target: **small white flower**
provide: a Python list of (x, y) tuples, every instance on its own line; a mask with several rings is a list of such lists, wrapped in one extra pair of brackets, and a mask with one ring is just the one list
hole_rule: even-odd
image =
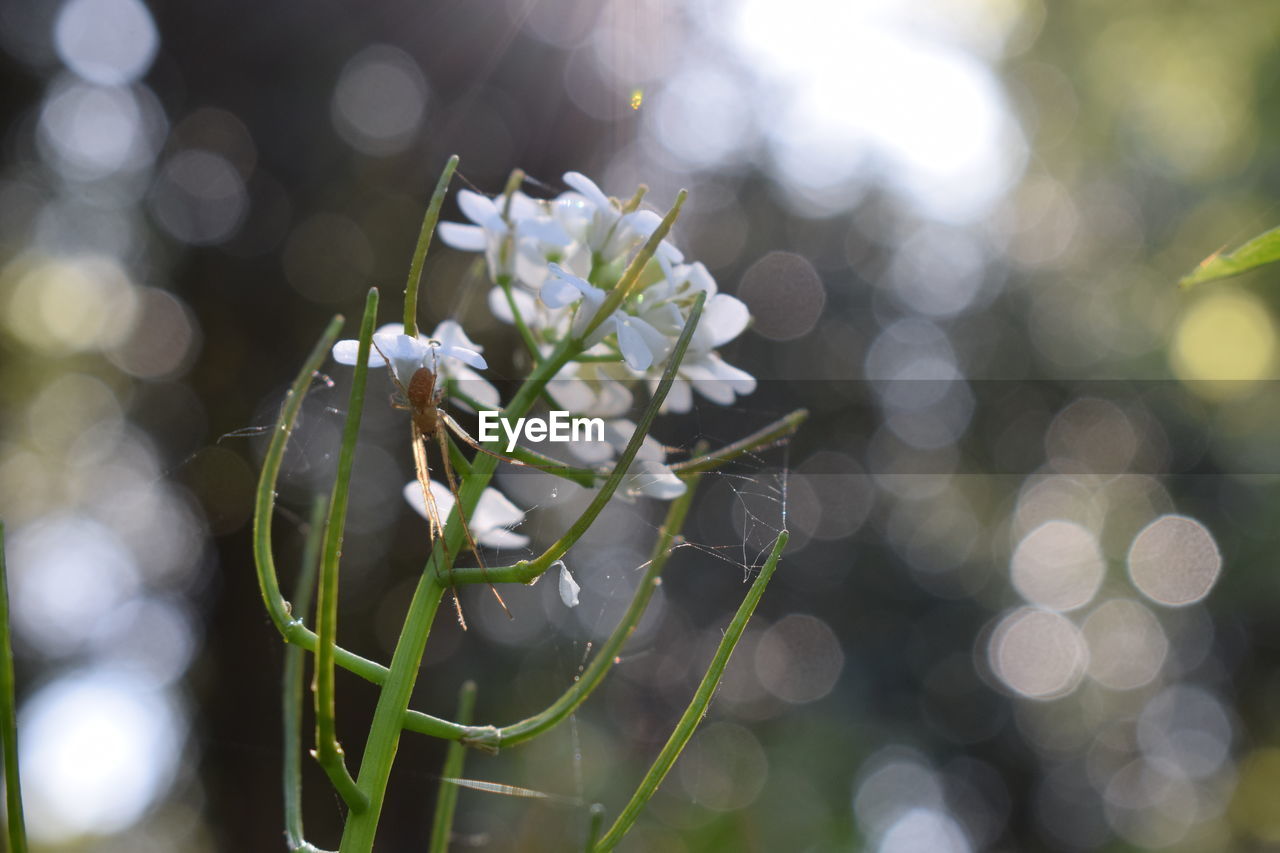
[[(688, 412), (692, 406), (692, 391), (696, 391), (709, 400), (720, 405), (731, 405), (737, 397), (753, 393), (757, 386), (756, 379), (749, 373), (725, 362), (717, 353), (710, 351), (694, 351), (690, 349), (678, 368), (677, 376), (660, 411), (680, 413)], [(657, 387), (660, 379), (650, 378), (650, 389)]]
[[(474, 510), (466, 519), (468, 529), (477, 544), (494, 548), (519, 548), (529, 544), (529, 538), (509, 529), (524, 521), (525, 514), (498, 490), (486, 486)], [(440, 522), (445, 522), (455, 503), (453, 495), (449, 487), (432, 479), (430, 483), (431, 492), (441, 517)], [(430, 518), (427, 510), (420, 483), (414, 479), (404, 486), (403, 494), (410, 505), (425, 518)]]
[[(592, 345), (607, 336), (610, 331), (616, 334), (619, 349), (629, 367), (642, 373), (670, 349), (671, 341), (647, 321), (620, 309), (599, 325), (595, 333), (586, 343)], [(549, 265), (549, 275), (541, 290), (540, 299), (551, 308), (561, 308), (581, 300), (585, 309), (581, 308), (575, 321), (575, 331), (584, 328), (605, 300), (607, 293), (554, 263)]]
[[(446, 320), (437, 327), (431, 338), (420, 335), (415, 339), (403, 334), (403, 324), (396, 323), (383, 325), (373, 335), (374, 346), (369, 349), (368, 367), (384, 366), (389, 358), (396, 377), (406, 387), (418, 369), (425, 367), (435, 374), (466, 382), (465, 391), (480, 402), (496, 406), (499, 398), (496, 390), (473, 369), (484, 369), (488, 366), (480, 352), (483, 348), (470, 340), (456, 321)], [(340, 364), (354, 365), (358, 357), (359, 341), (354, 339), (337, 341), (332, 350), (333, 358)]]
[(558, 587), (560, 596), (565, 605), (570, 608), (575, 607), (579, 604), (579, 598), (580, 586), (573, 577), (562, 560), (558, 560), (552, 565), (560, 567)]
[(544, 275), (547, 260), (564, 258), (573, 241), (568, 232), (551, 214), (547, 205), (517, 191), (511, 197), (501, 196), (492, 199), (470, 190), (461, 190), (458, 195), (459, 208), (474, 225), (446, 222), (438, 225), (438, 233), (445, 244), (463, 251), (484, 252), (491, 274), (495, 279), (502, 276), (524, 279), (529, 286), (536, 286)]
[[(626, 214), (587, 177), (577, 172), (566, 172), (563, 177), (564, 182), (574, 191), (560, 195), (552, 205), (556, 215), (569, 234), (606, 262), (611, 262), (621, 257), (649, 237), (662, 221), (662, 217), (651, 211), (636, 211)], [(682, 253), (664, 239), (659, 245), (656, 255), (678, 264), (682, 259)]]
[[(604, 441), (579, 441), (568, 444), (567, 448), (577, 459), (589, 464), (596, 464), (608, 462), (624, 450), (631, 438), (637, 426), (633, 421), (621, 417), (604, 421)], [(661, 462), (666, 459), (666, 452), (662, 445), (650, 435), (645, 435), (635, 458), (641, 460), (649, 460)]]

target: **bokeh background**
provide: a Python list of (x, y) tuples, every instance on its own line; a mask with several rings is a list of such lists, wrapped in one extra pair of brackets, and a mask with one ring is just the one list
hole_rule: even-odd
[[(772, 533), (787, 525), (795, 539), (702, 729), (627, 843), (628, 850), (1255, 850), (1280, 841), (1280, 674), (1275, 277), (1269, 270), (1186, 294), (1174, 282), (1203, 257), (1277, 223), (1280, 8), (1268, 0), (1048, 3), (1043, 0), (722, 0), (188, 3), (2, 0), (0, 7), (3, 131), (0, 173), (0, 515), (7, 524), (29, 824), (41, 850), (266, 851), (283, 849), (278, 695), (282, 647), (261, 606), (249, 553), (251, 503), (263, 435), (300, 360), (333, 312), (355, 313), (375, 283), (392, 318), (428, 192), (448, 154), (461, 154), (461, 184), (496, 194), (517, 165), (541, 198), (561, 192), (563, 171), (582, 170), (619, 197), (647, 182), (654, 205), (691, 190), (675, 241), (753, 308), (757, 323), (725, 353), (761, 379), (760, 391), (724, 411), (705, 403), (657, 432), (673, 448), (735, 437), (803, 404), (814, 414), (799, 436), (710, 481), (652, 615), (602, 691), (564, 727), (536, 744), (469, 760), (467, 776), (554, 794), (548, 801), (462, 791), (456, 849), (565, 850), (581, 843), (591, 801), (616, 811), (675, 721)], [(566, 612), (549, 583), (511, 593), (512, 623), (480, 589), (462, 596), (473, 627), (464, 635), (443, 611), (413, 705), (446, 716), (465, 677), (480, 682), (479, 718), (503, 724), (537, 710), (568, 683), (624, 603), (662, 508), (642, 502), (618, 506), (574, 560), (584, 604)], [(369, 411), (344, 566), (342, 641), (385, 661), (426, 547), (424, 525), (399, 502), (409, 465), (403, 416), (375, 404)], [(345, 399), (343, 374), (313, 390), (281, 490), (280, 563), (291, 566), (310, 496), (325, 486)], [(441, 249), (430, 256), (422, 323), (461, 317), (502, 381), (520, 373), (510, 330), (490, 318), (463, 256)], [(398, 759), (380, 849), (422, 848), (442, 748), (407, 734)], [(510, 492), (533, 509), (524, 531), (545, 542), (569, 516), (575, 496), (508, 474)], [(308, 766), (306, 819), (314, 843), (335, 847), (342, 814), (321, 775)], [(340, 675), (340, 733), (355, 756), (376, 696), (366, 683)]]

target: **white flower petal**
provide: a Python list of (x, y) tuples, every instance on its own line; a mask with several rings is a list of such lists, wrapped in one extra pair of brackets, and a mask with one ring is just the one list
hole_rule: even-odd
[(491, 234), (498, 235), (504, 234), (507, 228), (498, 208), (492, 200), (478, 193), (466, 189), (459, 191), (457, 198), (460, 209), (469, 219)]
[(497, 549), (512, 549), (526, 547), (530, 541), (527, 536), (502, 528), (493, 528), (474, 535), (478, 544), (487, 547)]
[(650, 460), (641, 460), (636, 462), (628, 476), (628, 490), (634, 494), (641, 494), (661, 500), (671, 500), (685, 493), (686, 486), (665, 464)]
[[(525, 514), (495, 489), (486, 487), (469, 521), (468, 527), (477, 544), (497, 548), (522, 548), (530, 542), (529, 538), (505, 528), (522, 522)], [(446, 523), (455, 503), (452, 493), (446, 485), (435, 480), (430, 480), (430, 490), (440, 515), (440, 523)], [(429, 518), (420, 484), (415, 480), (410, 482), (403, 488), (403, 494), (408, 503), (424, 518)]]
[(757, 381), (752, 375), (741, 369), (730, 365), (717, 355), (712, 354), (712, 367), (717, 379), (729, 384), (737, 394), (744, 395), (753, 393), (757, 386)]
[(570, 304), (581, 298), (582, 294), (569, 282), (562, 278), (550, 275), (543, 284), (539, 294), (540, 298), (544, 304), (551, 308), (560, 308)]
[(620, 312), (614, 318), (619, 347), (628, 366), (637, 371), (644, 371), (654, 362), (654, 355), (647, 343), (643, 334), (639, 330), (634, 318)]
[[(693, 401), (692, 387), (690, 382), (684, 379), (676, 378), (673, 382), (664, 401), (660, 411), (664, 413), (669, 412), (679, 414), (687, 413), (691, 410)], [(654, 380), (651, 384), (655, 389), (659, 380)]]
[(699, 261), (684, 267), (683, 277), (688, 284), (692, 292), (706, 292), (710, 296), (717, 293), (717, 284), (704, 264)]
[(711, 297), (705, 305), (705, 309), (696, 332), (699, 348), (710, 349), (720, 346), (736, 338), (747, 326), (750, 320), (750, 313), (745, 303), (731, 295), (720, 293)]
[(452, 319), (441, 321), (430, 336), (431, 339), (439, 341), (443, 344), (450, 346), (460, 346), (476, 352), (483, 352), (483, 346), (477, 344), (470, 339), (457, 321)]
[[(607, 421), (605, 425), (605, 438), (617, 453), (625, 449), (637, 427), (633, 421), (619, 418)], [(635, 459), (662, 462), (666, 457), (666, 452), (662, 445), (650, 435), (646, 435), (642, 441), (640, 448)]]
[(481, 226), (447, 222), (442, 222), (437, 227), (437, 232), (442, 242), (453, 248), (464, 251), (484, 251), (488, 244), (488, 234)]
[(432, 348), (437, 351), (437, 360), (444, 358), (454, 358), (476, 369), (482, 370), (487, 368), (487, 363), (481, 354), (469, 348), (462, 346), (453, 346), (441, 344)]
[(525, 238), (555, 247), (567, 247), (573, 240), (567, 231), (559, 222), (550, 218), (539, 217), (534, 219), (519, 220), (517, 226), (517, 232), (520, 238)]
[[(502, 288), (495, 287), (490, 290), (488, 300), (490, 309), (496, 319), (508, 324), (514, 324), (514, 316), (508, 303), (505, 293)], [(535, 297), (522, 290), (517, 288), (512, 290), (513, 300), (526, 322), (536, 319), (538, 311)]]
[[(451, 370), (451, 378), (460, 391), (480, 404), (483, 408), (497, 410), (500, 406), (500, 394), (496, 388), (476, 372), (465, 366), (458, 366)], [(461, 408), (469, 410), (468, 406), (462, 405), (460, 401), (455, 401)]]
[(508, 528), (522, 522), (526, 514), (498, 490), (491, 487), (486, 487), (477, 504), (471, 520), (475, 529), (488, 530), (499, 528)]
[(601, 212), (611, 212), (613, 208), (609, 200), (596, 184), (584, 175), (575, 171), (563, 174), (564, 183), (576, 191), (584, 197)]
[[(447, 486), (434, 480), (430, 480), (431, 493), (440, 514), (439, 522), (444, 525), (453, 507), (454, 501), (452, 494)], [(406, 500), (415, 511), (424, 518), (430, 519), (421, 487), (419, 482), (415, 479), (406, 484), (401, 492)]]
[(556, 561), (553, 566), (558, 565), (560, 570), (558, 587), (560, 596), (564, 604), (568, 607), (576, 607), (579, 603), (580, 586), (572, 576), (563, 561)]
[[(332, 348), (332, 356), (337, 363), (345, 365), (355, 365), (358, 359), (359, 341), (354, 339), (339, 340)], [(382, 366), (386, 363), (377, 350), (371, 347), (367, 362), (370, 367)]]

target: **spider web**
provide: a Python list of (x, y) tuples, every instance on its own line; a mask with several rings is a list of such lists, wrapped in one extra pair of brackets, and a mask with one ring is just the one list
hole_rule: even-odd
[[(726, 623), (767, 558), (780, 532), (787, 529), (790, 494), (790, 444), (785, 438), (703, 475), (680, 537), (676, 539), (658, 591), (605, 680), (582, 708), (542, 738), (557, 761), (531, 766), (471, 765), (469, 776), (549, 793), (544, 800), (486, 796), (473, 806), (477, 823), (488, 824), (508, 813), (515, 820), (524, 808), (560, 808), (569, 833), (576, 822), (585, 827), (585, 808), (600, 795), (598, 763), (610, 759), (599, 746), (600, 718), (607, 717), (614, 681), (623, 695), (652, 680), (675, 659), (685, 658), (689, 669), (664, 689), (664, 704), (681, 709), (687, 704)], [(581, 542), (565, 558), (581, 589), (579, 606), (570, 610), (559, 599), (554, 568), (532, 588), (502, 588), (516, 620), (508, 621), (477, 587), (466, 591), (463, 603), (477, 632), (522, 649), (548, 673), (547, 696), (552, 698), (578, 678), (617, 624), (650, 562), (650, 550), (661, 534), (668, 501), (615, 498)], [(495, 483), (530, 512), (520, 531), (533, 540), (526, 552), (486, 556), (496, 565), (535, 555), (561, 534), (593, 493), (543, 473), (505, 466)], [(783, 415), (756, 407), (725, 407), (699, 402), (688, 415), (659, 418), (655, 438), (685, 437), (678, 446), (667, 445), (669, 463), (687, 459), (697, 445), (717, 450)], [(653, 723), (667, 734), (675, 719), (667, 710)], [(531, 714), (547, 704), (534, 703), (524, 711)], [(626, 722), (605, 720), (611, 730)]]

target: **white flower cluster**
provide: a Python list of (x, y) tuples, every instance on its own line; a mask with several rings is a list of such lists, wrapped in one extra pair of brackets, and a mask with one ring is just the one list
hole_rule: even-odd
[[(606, 318), (597, 316), (630, 263), (663, 220), (656, 213), (617, 202), (581, 173), (568, 172), (563, 180), (571, 189), (550, 200), (537, 200), (518, 190), (492, 198), (465, 189), (458, 193), (459, 206), (471, 224), (441, 222), (437, 232), (444, 243), (458, 250), (484, 253), (492, 283), (488, 304), (498, 320), (521, 324), (544, 355), (570, 337), (582, 340), (583, 354), (562, 367), (550, 386), (557, 402), (577, 415), (606, 418), (605, 441), (568, 444), (568, 450), (588, 465), (606, 464), (625, 447), (637, 425), (623, 417), (633, 404), (633, 389), (644, 384), (656, 388), (699, 294), (707, 294), (702, 314), (662, 411), (690, 411), (694, 392), (725, 406), (756, 388), (753, 376), (725, 362), (715, 350), (740, 335), (751, 319), (744, 303), (719, 289), (703, 263), (687, 263), (677, 247), (663, 239), (628, 295)], [(499, 393), (475, 371), (486, 369), (481, 346), (470, 340), (458, 323), (446, 320), (429, 336), (406, 337), (402, 324), (386, 325), (375, 331), (369, 366), (391, 364), (399, 383), (406, 387), (417, 369), (426, 368), (439, 377), (464, 382), (468, 397), (481, 407), (498, 408)], [(512, 531), (525, 514), (493, 488), (486, 488), (468, 524), (477, 543), (491, 547), (523, 547), (528, 538)], [(665, 448), (647, 436), (627, 477), (625, 493), (671, 500), (686, 488), (665, 463)], [(454, 502), (448, 486), (432, 480), (429, 485), (440, 514), (447, 516)], [(359, 342), (344, 339), (333, 348), (334, 360), (347, 365), (356, 363)], [(567, 606), (577, 605), (578, 586), (561, 562), (560, 592)], [(405, 485), (404, 496), (420, 514), (430, 515), (417, 480)]]
[[(661, 223), (661, 217), (649, 210), (624, 211), (624, 205), (605, 196), (595, 183), (580, 173), (568, 172), (563, 180), (572, 190), (544, 202), (518, 191), (492, 198), (465, 189), (458, 194), (459, 205), (472, 224), (442, 223), (438, 232), (443, 242), (459, 250), (484, 252), (495, 287), (489, 303), (498, 319), (514, 323), (513, 304), (541, 347), (548, 351), (567, 335), (577, 335), (595, 325), (586, 342), (588, 361), (572, 362), (555, 378), (556, 398), (582, 416), (618, 417), (631, 406), (630, 388), (639, 379), (657, 383), (699, 292), (707, 295), (702, 317), (663, 410), (685, 413), (692, 407), (692, 390), (719, 404), (731, 404), (737, 396), (753, 392), (756, 382), (750, 374), (725, 362), (715, 350), (738, 336), (751, 320), (746, 306), (734, 296), (718, 292), (716, 282), (701, 262), (685, 263), (681, 251), (664, 239), (633, 292), (607, 319), (595, 316), (635, 253)], [(597, 360), (610, 355), (618, 356), (616, 362)]]

